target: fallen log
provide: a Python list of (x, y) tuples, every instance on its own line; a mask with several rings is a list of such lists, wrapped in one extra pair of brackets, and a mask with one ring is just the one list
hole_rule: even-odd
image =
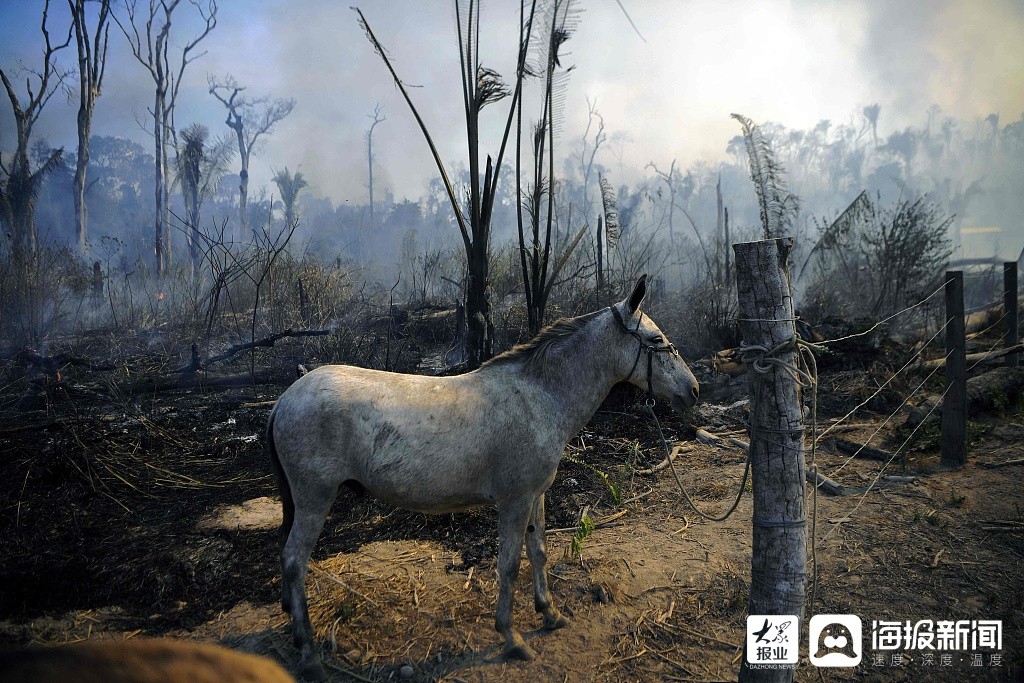
[(998, 468), (1008, 466), (1024, 464), (1024, 458), (1018, 458), (997, 462), (979, 463), (979, 466), (985, 468)]
[(685, 452), (692, 452), (693, 446), (684, 447), (680, 445), (676, 445), (671, 451), (669, 455), (658, 464), (650, 468), (638, 469), (635, 473), (642, 475), (650, 475), (655, 474), (668, 467), (672, 464), (678, 455)]
[(841, 438), (837, 438), (833, 440), (836, 449), (845, 454), (864, 459), (886, 462), (891, 461), (894, 456), (889, 452), (865, 444), (861, 444)]
[(965, 317), (965, 332), (969, 335), (983, 331), (1001, 321), (1003, 308), (1001, 303), (988, 308), (968, 313)]
[(297, 330), (289, 328), (282, 331), (257, 340), (234, 345), (222, 353), (208, 358), (204, 361), (199, 360), (195, 345), (193, 345), (192, 360), (189, 365), (179, 369), (177, 373), (189, 373), (208, 368), (209, 366), (232, 358), (240, 353), (251, 349), (273, 347), (276, 342), (284, 338), (323, 336), (335, 333), (334, 329), (318, 330)]
[(696, 429), (696, 438), (704, 444), (722, 447), (731, 446), (745, 450), (749, 449), (749, 443), (740, 439), (733, 437), (722, 437), (702, 429)]
[(848, 487), (842, 485), (819, 473), (814, 472), (810, 469), (806, 469), (806, 480), (810, 483), (829, 495), (838, 496), (846, 495), (850, 492)]
[(57, 375), (62, 368), (69, 366), (82, 367), (96, 371), (109, 371), (117, 369), (117, 365), (110, 362), (100, 362), (63, 353), (52, 356), (44, 356), (33, 350), (25, 348), (16, 354), (14, 359), (26, 365), (32, 366), (50, 374)]
[(272, 371), (266, 370), (254, 373), (212, 374), (204, 372), (197, 372), (169, 377), (165, 376), (156, 378), (145, 379), (133, 385), (133, 390), (137, 392), (154, 392), (169, 391), (199, 387), (210, 389), (250, 386), (256, 384), (272, 384), (278, 381), (281, 375)]
[[(968, 418), (989, 410), (1000, 409), (1020, 402), (1024, 397), (1024, 368), (999, 367), (967, 380), (966, 403)], [(927, 418), (930, 422), (938, 420), (942, 412), (941, 398), (937, 396), (930, 396), (917, 406), (908, 406), (907, 424), (915, 427)]]
[(716, 352), (711, 359), (711, 365), (713, 370), (721, 374), (725, 374), (731, 376), (737, 376), (746, 373), (746, 365), (741, 361), (738, 349), (726, 349)]
[[(1018, 343), (1013, 346), (991, 351), (968, 354), (966, 356), (966, 362), (969, 364), (975, 364), (997, 359), (1015, 353), (1019, 353), (1024, 351), (1024, 343)], [(931, 369), (945, 367), (946, 361), (945, 357), (922, 362), (920, 367), (927, 369)]]

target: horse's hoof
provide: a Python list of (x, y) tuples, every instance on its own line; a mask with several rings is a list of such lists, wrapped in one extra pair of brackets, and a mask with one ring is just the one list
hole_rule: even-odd
[(314, 682), (319, 682), (327, 680), (327, 673), (322, 664), (318, 661), (314, 661), (304, 663), (300, 662), (300, 676), (302, 680)]
[(517, 644), (510, 647), (506, 648), (504, 655), (507, 660), (528, 661), (534, 659), (535, 655), (532, 649), (523, 642)]
[(557, 610), (552, 608), (550, 612), (544, 614), (543, 621), (543, 629), (551, 631), (563, 628), (569, 625), (570, 621)]

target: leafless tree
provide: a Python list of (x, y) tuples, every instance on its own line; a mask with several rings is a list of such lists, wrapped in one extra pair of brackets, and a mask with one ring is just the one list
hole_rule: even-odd
[(153, 131), (155, 150), (155, 212), (154, 235), (155, 261), (158, 275), (166, 272), (171, 265), (169, 195), (168, 148), (175, 148), (174, 110), (185, 68), (205, 53), (195, 53), (196, 46), (216, 27), (217, 0), (189, 0), (189, 4), (195, 9), (204, 25), (197, 36), (185, 42), (173, 63), (171, 59), (171, 32), (174, 13), (182, 4), (181, 0), (125, 0), (125, 19), (112, 15), (128, 42), (134, 57), (149, 73), (155, 86), (153, 107), (149, 112), (153, 120)]
[(86, 0), (67, 0), (72, 14), (78, 57), (79, 87), (79, 108), (77, 116), (78, 148), (73, 188), (77, 233), (80, 253), (84, 256), (88, 254), (88, 214), (85, 199), (86, 176), (90, 158), (90, 148), (89, 141), (96, 100), (100, 95), (106, 62), (109, 32), (110, 0), (98, 0), (95, 4), (99, 5), (95, 26), (91, 36), (86, 13)]
[[(600, 148), (608, 139), (603, 118), (597, 109), (597, 100), (587, 97), (588, 109), (588, 123), (580, 141), (580, 146), (578, 154), (579, 166), (583, 180), (584, 210), (589, 214), (591, 207), (591, 199), (589, 185), (595, 166), (595, 158)], [(593, 137), (589, 138), (593, 129)]]
[(222, 80), (208, 78), (209, 90), (228, 110), (226, 125), (234, 131), (237, 141), (240, 165), (239, 180), (239, 239), (246, 240), (248, 236), (248, 210), (247, 206), (250, 158), (260, 139), (264, 136), (273, 133), (274, 127), (294, 110), (295, 99), (276, 98), (272, 100), (266, 96), (247, 98), (244, 94), (245, 87), (239, 85), (233, 77), (229, 75)]
[(817, 255), (815, 280), (809, 285), (807, 299), (813, 306), (826, 299), (832, 311), (839, 307), (849, 314), (883, 317), (921, 299), (935, 284), (952, 251), (949, 230), (954, 218), (948, 215), (926, 196), (913, 200), (900, 199), (892, 206), (883, 206), (880, 197), (872, 198), (862, 192), (853, 203), (826, 227), (824, 222), (815, 221), (821, 231), (821, 237), (811, 255)]
[(877, 126), (880, 113), (880, 106), (877, 102), (862, 108), (862, 112), (865, 118), (865, 125), (871, 129), (874, 149), (878, 148)]
[[(662, 171), (652, 162), (647, 163), (647, 168), (651, 168), (662, 182), (664, 182), (668, 191), (667, 204), (667, 216), (669, 231), (670, 251), (675, 254), (674, 216), (677, 209), (685, 217), (690, 224), (702, 253), (708, 273), (712, 272), (713, 268), (709, 251), (699, 228), (688, 210), (679, 200), (680, 183), (683, 179), (680, 172), (676, 166), (676, 160), (672, 160), (668, 173)], [(660, 191), (656, 195), (664, 201)], [(686, 180), (690, 177), (688, 173)]]
[(676, 160), (673, 158), (668, 173), (664, 172), (658, 169), (654, 162), (648, 162), (647, 167), (652, 169), (655, 173), (665, 184), (667, 188), (669, 196), (668, 201), (668, 221), (670, 248), (674, 250), (675, 246), (674, 224), (673, 220), (676, 203), (677, 179), (678, 173), (676, 166)]
[(381, 106), (377, 104), (372, 115), (368, 115), (372, 122), (367, 133), (368, 186), (369, 214), (369, 226), (371, 231), (375, 229), (374, 214), (374, 207), (373, 156), (373, 142), (372, 137), (375, 126), (387, 119), (381, 116)]
[[(490, 226), (501, 166), (521, 91), (526, 65), (526, 59), (537, 1), (532, 0), (528, 9), (521, 7), (517, 69), (515, 85), (511, 90), (496, 72), (481, 65), (479, 52), (480, 18), (479, 0), (470, 0), (465, 4), (456, 0), (455, 8), (469, 157), (468, 218), (462, 208), (459, 196), (450, 179), (426, 125), (412, 101), (404, 83), (397, 74), (385, 49), (371, 29), (364, 15), (356, 8), (360, 23), (372, 45), (383, 61), (421, 129), (440, 174), (462, 236), (467, 258), (468, 281), (466, 291), (469, 363), (475, 365), (490, 357), (493, 351), (493, 326), (489, 296), (489, 256)], [(487, 155), (483, 175), (481, 171), (479, 115), (484, 106), (500, 101), (511, 95), (512, 99), (495, 163)]]
[(33, 171), (29, 157), (32, 129), (49, 100), (63, 86), (70, 72), (62, 69), (55, 63), (55, 55), (70, 44), (72, 29), (69, 25), (66, 41), (56, 45), (52, 43), (48, 27), (49, 0), (45, 1), (40, 28), (44, 41), (41, 67), (37, 70), (26, 69), (24, 100), (18, 93), (7, 72), (0, 68), (0, 76), (9, 99), (16, 127), (16, 150), (8, 165), (0, 164), (3, 175), (0, 179), (0, 215), (11, 231), (13, 239), (12, 250), (17, 262), (26, 257), (34, 260), (37, 250), (37, 238), (34, 218), (36, 201), (43, 178), (60, 163), (63, 149), (52, 150), (45, 161)]

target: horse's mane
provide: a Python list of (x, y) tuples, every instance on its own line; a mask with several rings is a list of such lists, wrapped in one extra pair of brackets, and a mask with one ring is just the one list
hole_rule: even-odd
[(594, 318), (604, 312), (604, 309), (573, 318), (560, 318), (544, 328), (530, 340), (523, 342), (485, 362), (481, 367), (501, 366), (521, 361), (524, 368), (531, 372), (541, 372), (545, 367), (549, 351), (553, 346), (571, 342), (572, 338)]

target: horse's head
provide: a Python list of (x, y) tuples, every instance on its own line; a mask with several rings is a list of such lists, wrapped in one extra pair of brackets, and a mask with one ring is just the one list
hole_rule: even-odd
[(622, 352), (624, 365), (623, 378), (657, 398), (669, 400), (674, 410), (681, 411), (696, 404), (699, 393), (699, 384), (680, 354), (652, 320), (641, 312), (640, 307), (646, 295), (646, 275), (642, 275), (630, 296), (611, 307), (617, 326), (623, 335)]

